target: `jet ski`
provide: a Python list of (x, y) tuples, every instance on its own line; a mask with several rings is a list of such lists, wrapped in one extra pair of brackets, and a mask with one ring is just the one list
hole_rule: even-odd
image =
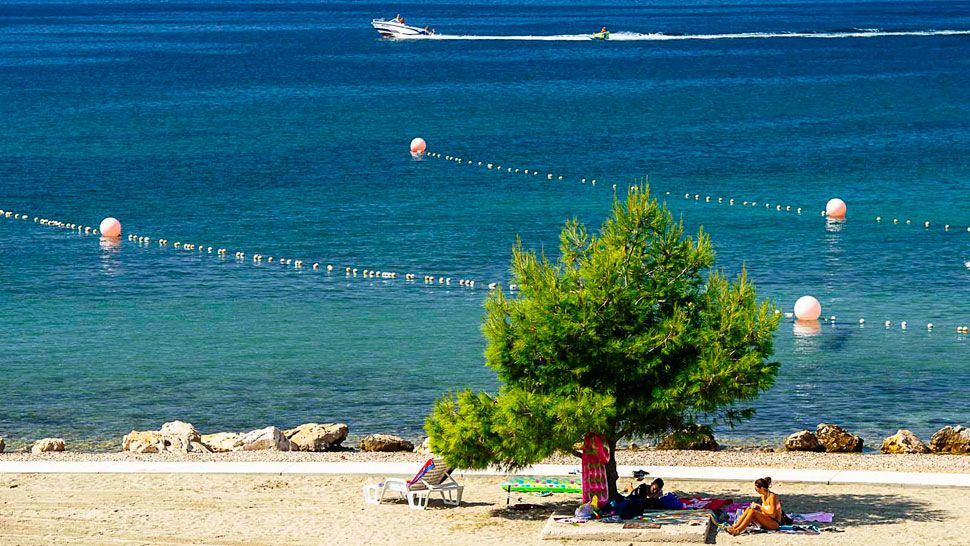
[(608, 40), (610, 35), (609, 31), (604, 27), (600, 32), (590, 35), (591, 40)]
[(404, 19), (399, 17), (390, 20), (380, 19), (374, 19), (371, 23), (374, 28), (385, 38), (396, 38), (420, 36), (431, 36), (434, 32), (426, 28), (415, 27), (405, 24)]

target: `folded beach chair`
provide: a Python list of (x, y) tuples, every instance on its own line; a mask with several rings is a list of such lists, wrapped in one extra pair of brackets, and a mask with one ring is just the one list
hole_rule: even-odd
[(387, 492), (396, 492), (407, 501), (411, 509), (426, 509), (431, 494), (436, 493), (441, 495), (443, 501), (446, 505), (459, 506), (462, 498), (463, 486), (457, 483), (451, 475), (451, 469), (440, 459), (434, 458), (428, 460), (413, 478), (409, 480), (394, 478), (385, 479), (382, 483), (363, 486), (363, 492), (365, 501), (372, 504), (380, 504)]

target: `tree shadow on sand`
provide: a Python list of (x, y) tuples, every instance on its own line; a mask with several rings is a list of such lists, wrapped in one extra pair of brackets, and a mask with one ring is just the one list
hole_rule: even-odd
[[(897, 524), (906, 521), (929, 522), (946, 522), (947, 511), (932, 508), (929, 503), (903, 495), (885, 494), (855, 494), (851, 493), (833, 494), (821, 493), (817, 494), (779, 493), (785, 513), (831, 512), (835, 514), (832, 524), (841, 527)], [(751, 496), (745, 495), (733, 499), (737, 502), (747, 502), (753, 500)], [(692, 492), (682, 496), (711, 496), (710, 493)]]
[[(446, 505), (438, 498), (432, 498), (429, 502), (426, 508), (427, 511), (446, 510), (454, 510), (463, 508), (476, 507), (491, 506), (494, 504), (487, 502), (481, 502), (467, 501), (463, 499), (460, 506)], [(397, 497), (387, 497), (380, 503), (384, 505), (395, 505), (408, 506), (407, 500)]]
[(579, 505), (579, 496), (574, 499), (567, 499), (556, 501), (542, 502), (544, 499), (529, 499), (527, 503), (539, 505), (538, 507), (528, 510), (515, 510), (508, 506), (503, 505), (495, 508), (489, 512), (489, 516), (518, 521), (544, 521), (554, 514), (569, 515), (573, 514)]
[[(928, 522), (945, 522), (948, 515), (946, 511), (932, 508), (930, 504), (904, 495), (878, 494), (826, 494), (783, 494), (781, 498), (784, 510), (789, 513), (831, 512), (835, 514), (832, 525), (840, 527), (862, 527), (874, 525), (889, 525), (907, 521)], [(541, 502), (541, 499), (529, 499), (528, 502), (538, 504), (537, 508), (521, 511), (509, 509), (505, 506), (499, 506), (490, 511), (490, 517), (523, 521), (538, 521), (547, 519), (553, 514), (571, 515), (579, 505), (579, 497), (550, 502)], [(677, 492), (681, 496), (712, 497), (711, 492)], [(734, 497), (735, 502), (746, 502), (752, 500), (748, 495)]]

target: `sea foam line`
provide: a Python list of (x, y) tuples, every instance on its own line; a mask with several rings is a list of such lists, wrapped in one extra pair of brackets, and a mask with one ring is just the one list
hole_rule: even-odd
[[(843, 32), (761, 32), (739, 33), (670, 35), (661, 33), (616, 32), (610, 34), (609, 41), (664, 41), (742, 39), (800, 38), (805, 39), (828, 39), (933, 36), (970, 36), (970, 30), (937, 30), (903, 31), (859, 30)], [(405, 36), (396, 39), (417, 40), (446, 40), (537, 41), (590, 41), (590, 34), (532, 35), (472, 35), (437, 34), (428, 36)]]

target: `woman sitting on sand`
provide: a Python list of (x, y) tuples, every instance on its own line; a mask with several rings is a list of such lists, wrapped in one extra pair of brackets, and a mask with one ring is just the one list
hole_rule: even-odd
[(771, 483), (771, 477), (759, 478), (754, 482), (755, 488), (761, 497), (762, 504), (752, 503), (738, 518), (734, 525), (725, 529), (728, 533), (735, 536), (741, 534), (750, 524), (755, 523), (765, 529), (774, 530), (779, 528), (783, 513), (780, 501), (777, 495), (769, 490)]

